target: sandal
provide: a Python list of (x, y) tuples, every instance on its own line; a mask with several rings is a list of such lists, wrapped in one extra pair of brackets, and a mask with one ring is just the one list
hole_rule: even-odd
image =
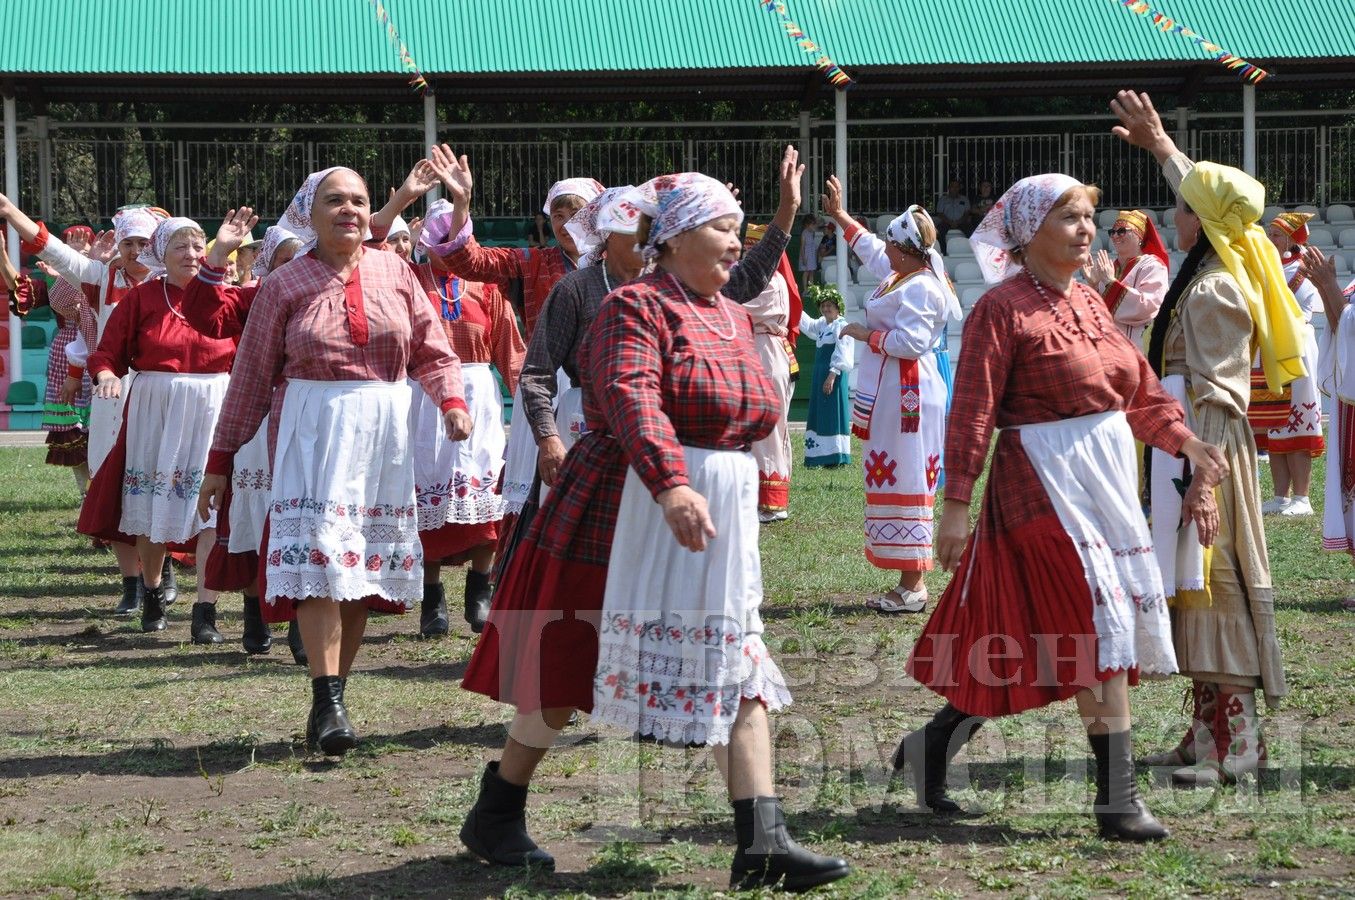
[(896, 588), (881, 596), (868, 598), (865, 604), (867, 608), (886, 614), (910, 613), (914, 614), (924, 612), (929, 598), (926, 590), (916, 591), (911, 591), (900, 588)]

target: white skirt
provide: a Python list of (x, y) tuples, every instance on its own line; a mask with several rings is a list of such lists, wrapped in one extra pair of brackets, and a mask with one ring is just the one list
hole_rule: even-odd
[(503, 468), (506, 438), (502, 422), (503, 415), (501, 392), (488, 364), (462, 363), (465, 397), (473, 425), (471, 436), (466, 441), (452, 442), (446, 436), (443, 413), (417, 382), (409, 382), (413, 396), (410, 415), (410, 434), (418, 510), (417, 519), (419, 531), (435, 530), (447, 524), (478, 524), (501, 520), (505, 501), (496, 491), (500, 474)]
[(132, 372), (122, 377), (120, 394), (117, 398), (106, 399), (95, 396), (91, 397), (87, 460), (91, 478), (95, 475), (115, 444), (122, 427), (125, 400), (138, 373)]
[(257, 552), (260, 547), (264, 525), (272, 498), (271, 467), (268, 452), (268, 422), (266, 418), (252, 439), (240, 448), (235, 457), (229, 515), (230, 534), (227, 548), (230, 553)]
[(267, 599), (325, 597), (348, 602), (375, 595), (411, 607), (422, 596), (423, 558), (418, 536), (413, 471), (408, 445), (408, 423), (412, 392), (406, 382), (289, 380), (285, 390), (276, 445), (266, 567)]
[(229, 382), (229, 374), (190, 374), (143, 372), (136, 376), (134, 387), (126, 403), (126, 459), (123, 476), (122, 503), (119, 530), (128, 535), (144, 536), (156, 543), (184, 543), (194, 538), (202, 529), (215, 527), (215, 512), (204, 524), (197, 512), (198, 497), (215, 428)]
[[(532, 484), (537, 474), (538, 449), (534, 433), (528, 423), (519, 393), (515, 389), (504, 469), (502, 494), (504, 501), (504, 512), (509, 515), (518, 515), (529, 498)], [(557, 429), (567, 451), (582, 434), (583, 424), (581, 393), (573, 386), (561, 368), (557, 373), (556, 413)], [(567, 401), (571, 403), (577, 401), (567, 431), (562, 422), (561, 411)], [(577, 422), (572, 420), (576, 414)]]
[[(1154, 448), (1152, 452), (1150, 499), (1152, 514), (1151, 534), (1164, 592), (1169, 600), (1184, 591), (1203, 591), (1205, 587), (1205, 550), (1199, 541), (1197, 529), (1192, 522), (1181, 528), (1183, 497), (1184, 460)], [(1186, 392), (1184, 375), (1168, 375), (1161, 380), (1162, 387), (1180, 403), (1186, 414), (1185, 425), (1193, 431), (1195, 427), (1193, 409)]]
[(679, 546), (656, 503), (633, 469), (627, 473), (609, 565), (599, 636), (599, 659), (595, 678), (593, 719), (670, 742), (726, 744), (742, 698), (760, 698), (769, 709), (778, 709), (792, 702), (784, 677), (762, 641), (763, 624), (759, 612), (762, 595), (757, 508), (758, 482), (756, 465), (750, 453), (683, 448), (690, 486), (705, 497), (717, 535), (701, 554)]
[(1134, 438), (1123, 412), (1106, 413), (1020, 427), (1021, 445), (1040, 478), (1064, 528), (1082, 560), (1093, 603), (1093, 620), (1098, 639), (1098, 669), (1105, 672), (1137, 666), (1143, 675), (1167, 675), (1177, 671), (1166, 600), (1149, 530), (1138, 497)]

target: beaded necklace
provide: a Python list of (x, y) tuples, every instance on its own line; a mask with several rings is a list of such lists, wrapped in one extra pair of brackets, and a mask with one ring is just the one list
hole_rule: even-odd
[(669, 272), (669, 277), (673, 284), (679, 289), (703, 324), (717, 337), (724, 341), (732, 341), (737, 333), (737, 327), (729, 313), (717, 300), (716, 304), (723, 314), (725, 319), (725, 323), (729, 326), (729, 333), (725, 334), (712, 324), (701, 311), (701, 304), (689, 294), (684, 285), (673, 275)]
[(1057, 324), (1068, 334), (1074, 336), (1079, 333), (1095, 343), (1099, 343), (1107, 334), (1106, 322), (1095, 304), (1090, 305), (1091, 317), (1095, 322), (1096, 332), (1090, 332), (1084, 324), (1082, 315), (1069, 296), (1067, 304), (1074, 321), (1070, 324), (1065, 317), (1058, 303), (1052, 299), (1044, 286), (1028, 269), (1024, 269), (1024, 273), (1030, 280), (1043, 300), (1047, 303)]
[(180, 319), (186, 321), (186, 317), (179, 311), (175, 309), (172, 305), (167, 293), (167, 278), (162, 278), (162, 291), (166, 305), (172, 314), (176, 316)]
[[(464, 281), (454, 276), (447, 278), (434, 272), (435, 287), (441, 300), (441, 316), (448, 321), (457, 321), (461, 315), (461, 298), (464, 293)], [(448, 289), (449, 285), (451, 297), (448, 296)]]

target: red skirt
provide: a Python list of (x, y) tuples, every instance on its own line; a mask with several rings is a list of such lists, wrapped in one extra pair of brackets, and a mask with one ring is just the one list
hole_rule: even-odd
[[(958, 572), (940, 598), (907, 663), (908, 673), (967, 714), (992, 717), (1017, 713), (1068, 698), (1118, 673), (1097, 670), (1098, 640), (1092, 616), (1093, 601), (1080, 556), (1056, 515), (1042, 516), (1005, 532), (994, 527), (986, 496), (979, 525), (964, 551)], [(1130, 683), (1137, 683), (1137, 670), (1130, 670)]]
[(235, 553), (229, 552), (230, 534), (230, 511), (233, 487), (228, 479), (217, 516), (218, 524), (216, 538), (203, 571), (204, 586), (208, 589), (221, 592), (230, 591), (243, 591), (258, 577), (260, 569), (258, 551)]
[(591, 712), (593, 705), (593, 682), (598, 656), (598, 632), (607, 574), (606, 566), (560, 560), (540, 550), (530, 539), (518, 545), (496, 591), (486, 628), (475, 648), (462, 683), (464, 689), (515, 705), (521, 713), (547, 708), (576, 708)]
[(425, 563), (440, 562), (446, 565), (459, 565), (467, 559), (471, 552), (483, 546), (496, 544), (499, 538), (498, 521), (477, 524), (447, 523), (437, 529), (419, 532)]

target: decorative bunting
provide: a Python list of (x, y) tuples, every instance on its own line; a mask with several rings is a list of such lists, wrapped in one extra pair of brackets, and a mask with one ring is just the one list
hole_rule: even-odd
[(1232, 70), (1237, 71), (1246, 80), (1253, 84), (1258, 83), (1269, 75), (1267, 71), (1235, 55), (1229, 53), (1219, 46), (1207, 40), (1197, 32), (1176, 21), (1160, 10), (1155, 9), (1145, 0), (1117, 0), (1120, 5), (1141, 16), (1148, 15), (1154, 27), (1166, 34), (1177, 34), (1201, 47), (1205, 52), (1212, 54), (1217, 62)]
[(834, 87), (844, 89), (855, 82), (814, 42), (808, 38), (800, 27), (790, 19), (785, 0), (757, 0), (766, 11), (777, 14), (781, 19), (782, 26), (786, 33), (800, 48), (807, 55), (816, 56), (814, 66), (821, 71)]
[(393, 49), (397, 51), (403, 69), (411, 75), (409, 82), (410, 87), (422, 96), (428, 89), (428, 84), (404, 42), (400, 37), (389, 11), (380, 0), (369, 0), (369, 4), (373, 9), (378, 23), (385, 25), (387, 39)]

